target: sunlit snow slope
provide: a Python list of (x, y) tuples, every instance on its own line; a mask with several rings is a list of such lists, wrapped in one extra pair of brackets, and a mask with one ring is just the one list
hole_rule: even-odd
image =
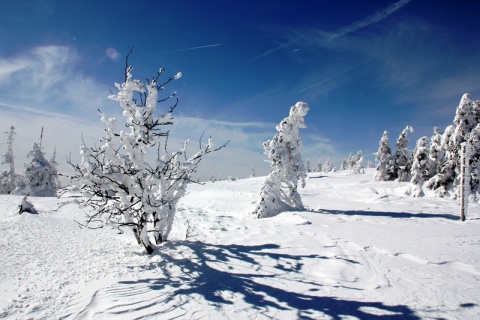
[(60, 199), (29, 197), (40, 214), (16, 214), (21, 196), (0, 196), (0, 318), (21, 319), (259, 319), (480, 319), (480, 207), (471, 203), (467, 222), (459, 222), (459, 205), (457, 201), (435, 198), (413, 198), (404, 196), (404, 182), (372, 182), (373, 171), (358, 175), (342, 172), (323, 175), (312, 173), (301, 193), (304, 204), (309, 211), (283, 213), (273, 218), (257, 220), (248, 215), (255, 205), (263, 178), (258, 178), (191, 185), (187, 196), (181, 200), (172, 239), (151, 256), (146, 255), (128, 230), (123, 235), (108, 226), (99, 230), (80, 228), (77, 222), (83, 222), (85, 210), (71, 202), (77, 198), (64, 196)]

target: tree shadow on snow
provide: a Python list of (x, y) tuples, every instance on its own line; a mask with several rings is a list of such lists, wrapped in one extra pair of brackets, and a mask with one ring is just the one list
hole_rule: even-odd
[[(419, 319), (409, 307), (404, 305), (386, 305), (380, 302), (356, 301), (326, 296), (322, 296), (322, 284), (316, 282), (315, 278), (306, 276), (297, 277), (307, 259), (338, 259), (351, 264), (359, 264), (356, 261), (339, 257), (329, 257), (317, 255), (293, 255), (279, 252), (282, 248), (274, 244), (268, 244), (252, 246), (240, 245), (213, 245), (200, 242), (184, 242), (175, 244), (171, 242), (164, 245), (160, 254), (162, 261), (154, 263), (146, 268), (160, 268), (167, 278), (155, 279), (140, 279), (136, 281), (121, 281), (120, 285), (145, 285), (151, 290), (163, 290), (162, 297), (158, 302), (163, 304), (171, 302), (178, 308), (178, 297), (182, 302), (199, 295), (216, 307), (223, 305), (233, 305), (239, 299), (258, 314), (267, 314), (269, 309), (281, 310), (294, 310), (298, 319), (316, 319), (320, 312), (335, 319), (351, 316), (361, 319)], [(179, 254), (179, 249), (190, 254)], [(298, 291), (292, 291), (292, 282)], [(353, 290), (362, 290), (357, 288), (346, 288)]]
[(324, 214), (342, 215), (355, 216), (353, 215), (362, 216), (378, 217), (401, 218), (439, 218), (451, 220), (460, 220), (460, 217), (456, 215), (450, 214), (423, 213), (417, 213), (395, 212), (385, 212), (353, 210), (344, 211), (342, 210), (333, 210), (321, 209), (319, 210), (312, 210), (311, 212), (321, 213)]

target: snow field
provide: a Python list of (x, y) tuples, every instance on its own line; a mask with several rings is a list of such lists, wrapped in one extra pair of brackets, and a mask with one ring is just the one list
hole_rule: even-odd
[(468, 220), (463, 223), (458, 220), (459, 205), (456, 201), (437, 198), (413, 198), (403, 195), (406, 183), (388, 182), (373, 182), (373, 170), (367, 170), (367, 174), (347, 175), (343, 172), (325, 175), (310, 174), (306, 188), (299, 191), (307, 211), (282, 213), (275, 217), (257, 220), (248, 215), (255, 207), (263, 177), (188, 186), (188, 194), (179, 202), (177, 215), (170, 241), (164, 244), (153, 255), (147, 256), (129, 231), (119, 235), (114, 229), (92, 230), (79, 227), (77, 221), (82, 221), (85, 210), (70, 202), (76, 198), (28, 198), (40, 213), (16, 215), (16, 208), (22, 197), (0, 196), (0, 290), (0, 317), (10, 319), (28, 318), (37, 319), (287, 319), (474, 319), (480, 317), (480, 237), (478, 233), (480, 218), (478, 205), (470, 204)]

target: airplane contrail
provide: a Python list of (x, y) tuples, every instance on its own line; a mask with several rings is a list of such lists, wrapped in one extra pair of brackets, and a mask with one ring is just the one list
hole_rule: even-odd
[(160, 52), (159, 54), (171, 53), (185, 51), (201, 49), (205, 48), (216, 47), (222, 45), (220, 44), (212, 44), (210, 45), (206, 45), (202, 46), (192, 47), (180, 49), (168, 51)]
[[(353, 32), (357, 31), (382, 20), (386, 18), (393, 13), (398, 10), (411, 1), (412, 0), (400, 0), (392, 5), (362, 20), (353, 23), (340, 29), (332, 34), (329, 38), (330, 41), (338, 37), (346, 35)], [(301, 38), (306, 36), (310, 31), (292, 40), (289, 41), (269, 50), (257, 56), (248, 62), (250, 63), (269, 55), (295, 42)]]
[(400, 0), (395, 3), (389, 7), (374, 14), (370, 16), (365, 19), (355, 22), (347, 26), (342, 28), (333, 34), (329, 39), (334, 39), (341, 36), (351, 33), (364, 28), (370, 25), (378, 22), (384, 19), (398, 10), (411, 1), (412, 0)]

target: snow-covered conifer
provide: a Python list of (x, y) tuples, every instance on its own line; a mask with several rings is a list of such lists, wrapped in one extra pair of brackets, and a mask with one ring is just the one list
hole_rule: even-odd
[(317, 163), (317, 172), (323, 172), (323, 164), (321, 159), (319, 159)]
[(54, 173), (53, 176), (55, 180), (55, 184), (57, 188), (57, 189), (61, 188), (60, 183), (58, 177), (58, 172), (57, 168), (59, 165), (57, 161), (56, 160), (57, 153), (56, 151), (56, 147), (54, 147), (52, 155), (49, 161), (50, 164)]
[(472, 111), (474, 120), (477, 125), (480, 123), (480, 100), (477, 100), (472, 103)]
[(431, 162), (430, 170), (430, 175), (433, 176), (439, 173), (441, 169), (442, 164), (444, 160), (445, 152), (442, 147), (442, 135), (438, 127), (434, 127), (434, 133), (431, 138), (430, 148), (429, 155)]
[(468, 139), (466, 148), (468, 153), (468, 163), (469, 171), (470, 193), (469, 191), (471, 201), (480, 201), (480, 122), (471, 132)]
[(363, 157), (363, 153), (360, 149), (360, 151), (358, 151), (355, 157), (355, 159), (353, 167), (353, 172), (356, 174), (365, 173), (365, 166)]
[(462, 97), (460, 102), (457, 108), (455, 117), (454, 122), (456, 125), (455, 131), (453, 137), (453, 142), (455, 145), (456, 150), (460, 150), (460, 144), (468, 139), (468, 136), (472, 129), (477, 125), (477, 121), (474, 115), (474, 103), (471, 99), (469, 94), (465, 93)]
[(331, 165), (328, 157), (327, 159), (324, 164), (323, 163), (322, 169), (324, 173), (328, 173), (332, 171), (333, 169), (332, 165)]
[(435, 191), (437, 195), (442, 197), (446, 195), (448, 191), (451, 187), (456, 177), (456, 173), (455, 170), (457, 166), (458, 156), (458, 151), (455, 146), (453, 137), (455, 132), (455, 126), (449, 125), (445, 130), (442, 136), (441, 141), (441, 149), (445, 152), (444, 156), (439, 173), (438, 173), (427, 181), (426, 187)]
[[(119, 92), (108, 97), (118, 102), (126, 119), (126, 131), (117, 131), (115, 126), (116, 120), (101, 113), (101, 121), (106, 125), (105, 134), (100, 147), (81, 146), (81, 164), (70, 163), (75, 171), (74, 179), (79, 180), (85, 199), (84, 204), (95, 208), (95, 213), (89, 217), (88, 223), (102, 222), (105, 214), (110, 221), (118, 224), (119, 228), (126, 227), (131, 228), (139, 244), (143, 244), (149, 254), (153, 252), (153, 247), (149, 234), (157, 244), (167, 240), (172, 228), (175, 215), (177, 202), (185, 195), (188, 182), (204, 156), (223, 147), (214, 148), (212, 139), (203, 147), (200, 139), (199, 151), (191, 157), (187, 156), (188, 140), (179, 151), (169, 152), (167, 146), (169, 131), (162, 128), (173, 124), (172, 114), (178, 103), (176, 92), (161, 98), (159, 92), (165, 89), (165, 85), (181, 77), (181, 72), (161, 82), (164, 69), (160, 69), (154, 77), (145, 84), (139, 80), (133, 79), (127, 56), (124, 83), (115, 85)], [(157, 115), (157, 105), (162, 102), (172, 103), (164, 114)], [(158, 152), (156, 163), (148, 163), (147, 154)], [(157, 151), (162, 144), (163, 154)]]
[(392, 162), (391, 149), (389, 145), (389, 132), (385, 130), (379, 143), (379, 148), (376, 155), (376, 159), (377, 163), (376, 172), (373, 180), (382, 181), (387, 181), (391, 179), (391, 172)]
[(253, 164), (252, 164), (250, 172), (250, 176), (251, 178), (256, 177), (255, 168)]
[(281, 121), (276, 128), (278, 132), (272, 139), (264, 143), (265, 153), (269, 156), (271, 170), (264, 183), (261, 188), (260, 199), (253, 213), (255, 217), (260, 218), (273, 216), (282, 211), (293, 208), (302, 209), (303, 205), (299, 194), (297, 190), (299, 179), (303, 188), (305, 184), (306, 172), (302, 159), (300, 151), (302, 146), (302, 141), (299, 132), (299, 128), (305, 128), (304, 118), (309, 110), (308, 104), (304, 102), (298, 102), (291, 107), (289, 116)]
[(346, 160), (346, 170), (353, 170), (353, 169), (355, 165), (356, 158), (354, 155), (353, 157), (351, 153), (350, 153), (347, 159)]
[(6, 164), (9, 166), (9, 170), (1, 173), (0, 178), (0, 194), (10, 194), (16, 187), (16, 177), (14, 164), (13, 147), (13, 143), (15, 132), (14, 126), (11, 126), (10, 131), (9, 129), (7, 140), (7, 151), (4, 155), (2, 164)]
[(394, 165), (392, 169), (392, 175), (389, 179), (398, 179), (398, 181), (408, 181), (410, 174), (410, 169), (408, 166), (409, 155), (407, 146), (408, 144), (408, 132), (413, 132), (413, 127), (409, 126), (406, 126), (397, 139), (396, 144), (396, 152), (394, 156), (393, 163)]
[(305, 162), (305, 166), (306, 172), (310, 172), (312, 171), (310, 165), (310, 161), (308, 157)]
[(48, 160), (46, 160), (38, 143), (34, 143), (32, 149), (28, 154), (27, 157), (32, 158), (30, 164), (26, 167), (24, 183), (16, 188), (13, 193), (41, 197), (51, 197), (56, 196), (57, 188), (57, 171), (55, 167), (50, 164)]
[(410, 183), (413, 189), (412, 192), (414, 197), (419, 197), (424, 195), (422, 188), (424, 181), (429, 178), (430, 167), (429, 153), (428, 146), (428, 137), (421, 137), (417, 142), (416, 151), (413, 157), (414, 160), (412, 165), (411, 172), (412, 177)]

